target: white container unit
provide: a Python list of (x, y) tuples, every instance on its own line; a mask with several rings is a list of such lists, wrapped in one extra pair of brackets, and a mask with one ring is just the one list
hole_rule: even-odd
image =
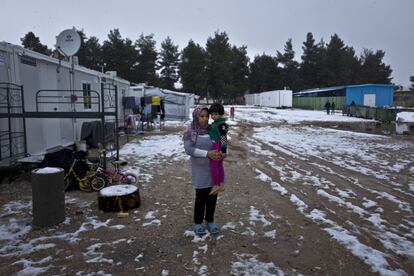
[(263, 92), (260, 94), (261, 98), (262, 106), (269, 107), (279, 107), (279, 103), (280, 93), (277, 91), (269, 91), (267, 92)]
[[(40, 90), (54, 90), (48, 94), (55, 96), (61, 95), (62, 99), (66, 94), (61, 90), (70, 90), (71, 86), (70, 81), (70, 72), (71, 64), (24, 48), (20, 46), (0, 41), (0, 82), (23, 85), (25, 112), (36, 112), (36, 93)], [(79, 98), (75, 107), (67, 104), (68, 100), (63, 99), (53, 103), (39, 105), (38, 111), (71, 111), (75, 109), (79, 111), (98, 112), (98, 106), (89, 104), (86, 96), (95, 96), (94, 90), (101, 95), (101, 83), (111, 83), (117, 86), (118, 94), (118, 118), (122, 118), (122, 97), (129, 91), (130, 83), (120, 78), (110, 76), (75, 64), (73, 74), (73, 89), (77, 90), (76, 94)], [(34, 155), (44, 153), (46, 149), (75, 143), (80, 137), (81, 126), (84, 121), (92, 121), (100, 119), (67, 119), (45, 118), (26, 118), (27, 153)], [(0, 131), (8, 128), (4, 119), (0, 124)], [(10, 128), (14, 129), (22, 129), (17, 121)]]
[(293, 95), (292, 90), (281, 90), (279, 91), (281, 95), (280, 107), (292, 107), (293, 105)]
[(276, 90), (272, 91), (268, 91), (260, 93), (253, 94), (249, 94), (245, 95), (245, 101), (246, 105), (264, 106), (269, 107), (283, 108), (287, 108), (292, 107), (292, 103), (293, 95), (292, 90)]
[(254, 105), (254, 94), (248, 94), (244, 96), (245, 98), (245, 104), (248, 105)]
[(292, 95), (293, 95), (291, 90), (277, 90), (273, 91), (269, 91), (260, 93), (261, 101), (261, 106), (272, 107), (282, 108), (285, 107), (292, 107)]
[(260, 93), (256, 93), (258, 94), (254, 94), (254, 105), (257, 106), (261, 106), (261, 98)]

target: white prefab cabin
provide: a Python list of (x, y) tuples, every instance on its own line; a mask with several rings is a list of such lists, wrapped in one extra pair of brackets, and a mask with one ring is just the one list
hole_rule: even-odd
[(275, 90), (273, 91), (269, 91), (253, 94), (249, 94), (245, 95), (245, 101), (247, 105), (252, 105), (269, 107), (284, 108), (288, 107), (292, 107), (292, 103), (293, 95), (292, 90)]
[(292, 101), (293, 95), (291, 90), (275, 90), (273, 91), (269, 91), (260, 93), (261, 101), (261, 106), (272, 107), (276, 107), (280, 108), (287, 107), (292, 107)]
[[(122, 97), (129, 91), (130, 83), (123, 79), (86, 68), (75, 64), (72, 71), (72, 64), (68, 62), (51, 57), (5, 42), (0, 42), (0, 83), (22, 86), (24, 98), (24, 106), (25, 112), (45, 112), (49, 111), (66, 112), (98, 112), (102, 107), (98, 104), (91, 104), (91, 101), (99, 101), (96, 97), (101, 97), (102, 84), (111, 84), (116, 87), (118, 98), (118, 118), (122, 119)], [(77, 119), (67, 118), (63, 119), (49, 118), (25, 118), (27, 153), (32, 155), (43, 154), (47, 149), (59, 146), (65, 146), (73, 143), (80, 138), (80, 133), (82, 122), (100, 119)], [(15, 131), (22, 128), (21, 120), (14, 120), (10, 126), (3, 117), (0, 121), (0, 130), (3, 134), (9, 131)], [(4, 104), (6, 92), (8, 85), (1, 85), (0, 92)], [(76, 94), (70, 100), (73, 104), (67, 104), (70, 96)], [(41, 98), (41, 104), (36, 105), (40, 98), (36, 99), (36, 95)], [(54, 100), (48, 101), (48, 96), (53, 96)], [(3, 108), (2, 113), (7, 112)]]

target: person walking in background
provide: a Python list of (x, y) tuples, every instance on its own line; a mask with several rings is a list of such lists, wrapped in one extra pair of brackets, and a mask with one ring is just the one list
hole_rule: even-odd
[[(212, 141), (208, 133), (209, 124), (208, 126), (209, 114), (207, 106), (197, 106), (193, 111), (191, 124), (184, 133), (183, 139), (185, 152), (190, 156), (192, 176), (192, 185), (195, 190), (194, 220), (195, 226), (193, 227), (195, 234), (202, 236), (205, 234), (207, 229), (211, 234), (218, 234), (219, 230), (217, 226), (214, 222), (214, 217), (217, 199), (217, 194), (210, 194), (212, 187), (210, 164), (210, 160), (223, 160), (223, 155), (218, 151), (213, 149)], [(207, 222), (206, 226), (202, 225), (204, 220)]]
[(234, 120), (235, 107), (234, 109), (233, 105), (231, 108), (230, 106), (230, 119), (233, 120)]
[[(215, 103), (209, 107), (209, 113), (214, 121), (209, 130), (210, 137), (213, 142), (213, 148), (216, 150), (222, 152), (225, 156), (227, 152), (227, 138), (228, 126), (226, 123), (226, 119), (223, 117), (224, 113), (224, 106), (218, 103)], [(210, 194), (215, 194), (224, 191), (224, 171), (223, 160), (218, 160), (211, 159), (210, 163), (212, 178), (212, 184), (213, 186)]]
[(333, 101), (331, 105), (331, 114), (334, 115), (335, 113), (335, 102)]
[(327, 101), (325, 105), (326, 110), (327, 114), (328, 116), (330, 112), (330, 108), (331, 106), (329, 101)]
[(354, 113), (355, 111), (355, 102), (353, 99), (351, 103), (349, 107), (348, 105), (348, 111), (347, 116), (351, 116), (351, 115), (356, 113)]

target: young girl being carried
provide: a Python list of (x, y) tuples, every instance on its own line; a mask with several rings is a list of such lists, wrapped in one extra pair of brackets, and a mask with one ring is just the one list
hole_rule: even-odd
[[(226, 119), (223, 117), (224, 113), (224, 108), (221, 104), (215, 103), (209, 107), (209, 113), (214, 122), (209, 129), (209, 135), (212, 141), (214, 149), (222, 153), (224, 158), (227, 153), (227, 138), (228, 126), (226, 123)], [(224, 179), (225, 175), (224, 170), (223, 160), (216, 160), (210, 159), (210, 165), (212, 177), (212, 189), (210, 194), (215, 194), (224, 191)]]

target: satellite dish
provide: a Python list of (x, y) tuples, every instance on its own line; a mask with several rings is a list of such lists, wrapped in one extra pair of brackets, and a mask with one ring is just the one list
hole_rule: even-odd
[(57, 37), (57, 39), (56, 46), (59, 52), (66, 56), (71, 56), (75, 55), (78, 51), (81, 45), (81, 41), (80, 37), (78, 33), (75, 29), (69, 29), (62, 31)]

